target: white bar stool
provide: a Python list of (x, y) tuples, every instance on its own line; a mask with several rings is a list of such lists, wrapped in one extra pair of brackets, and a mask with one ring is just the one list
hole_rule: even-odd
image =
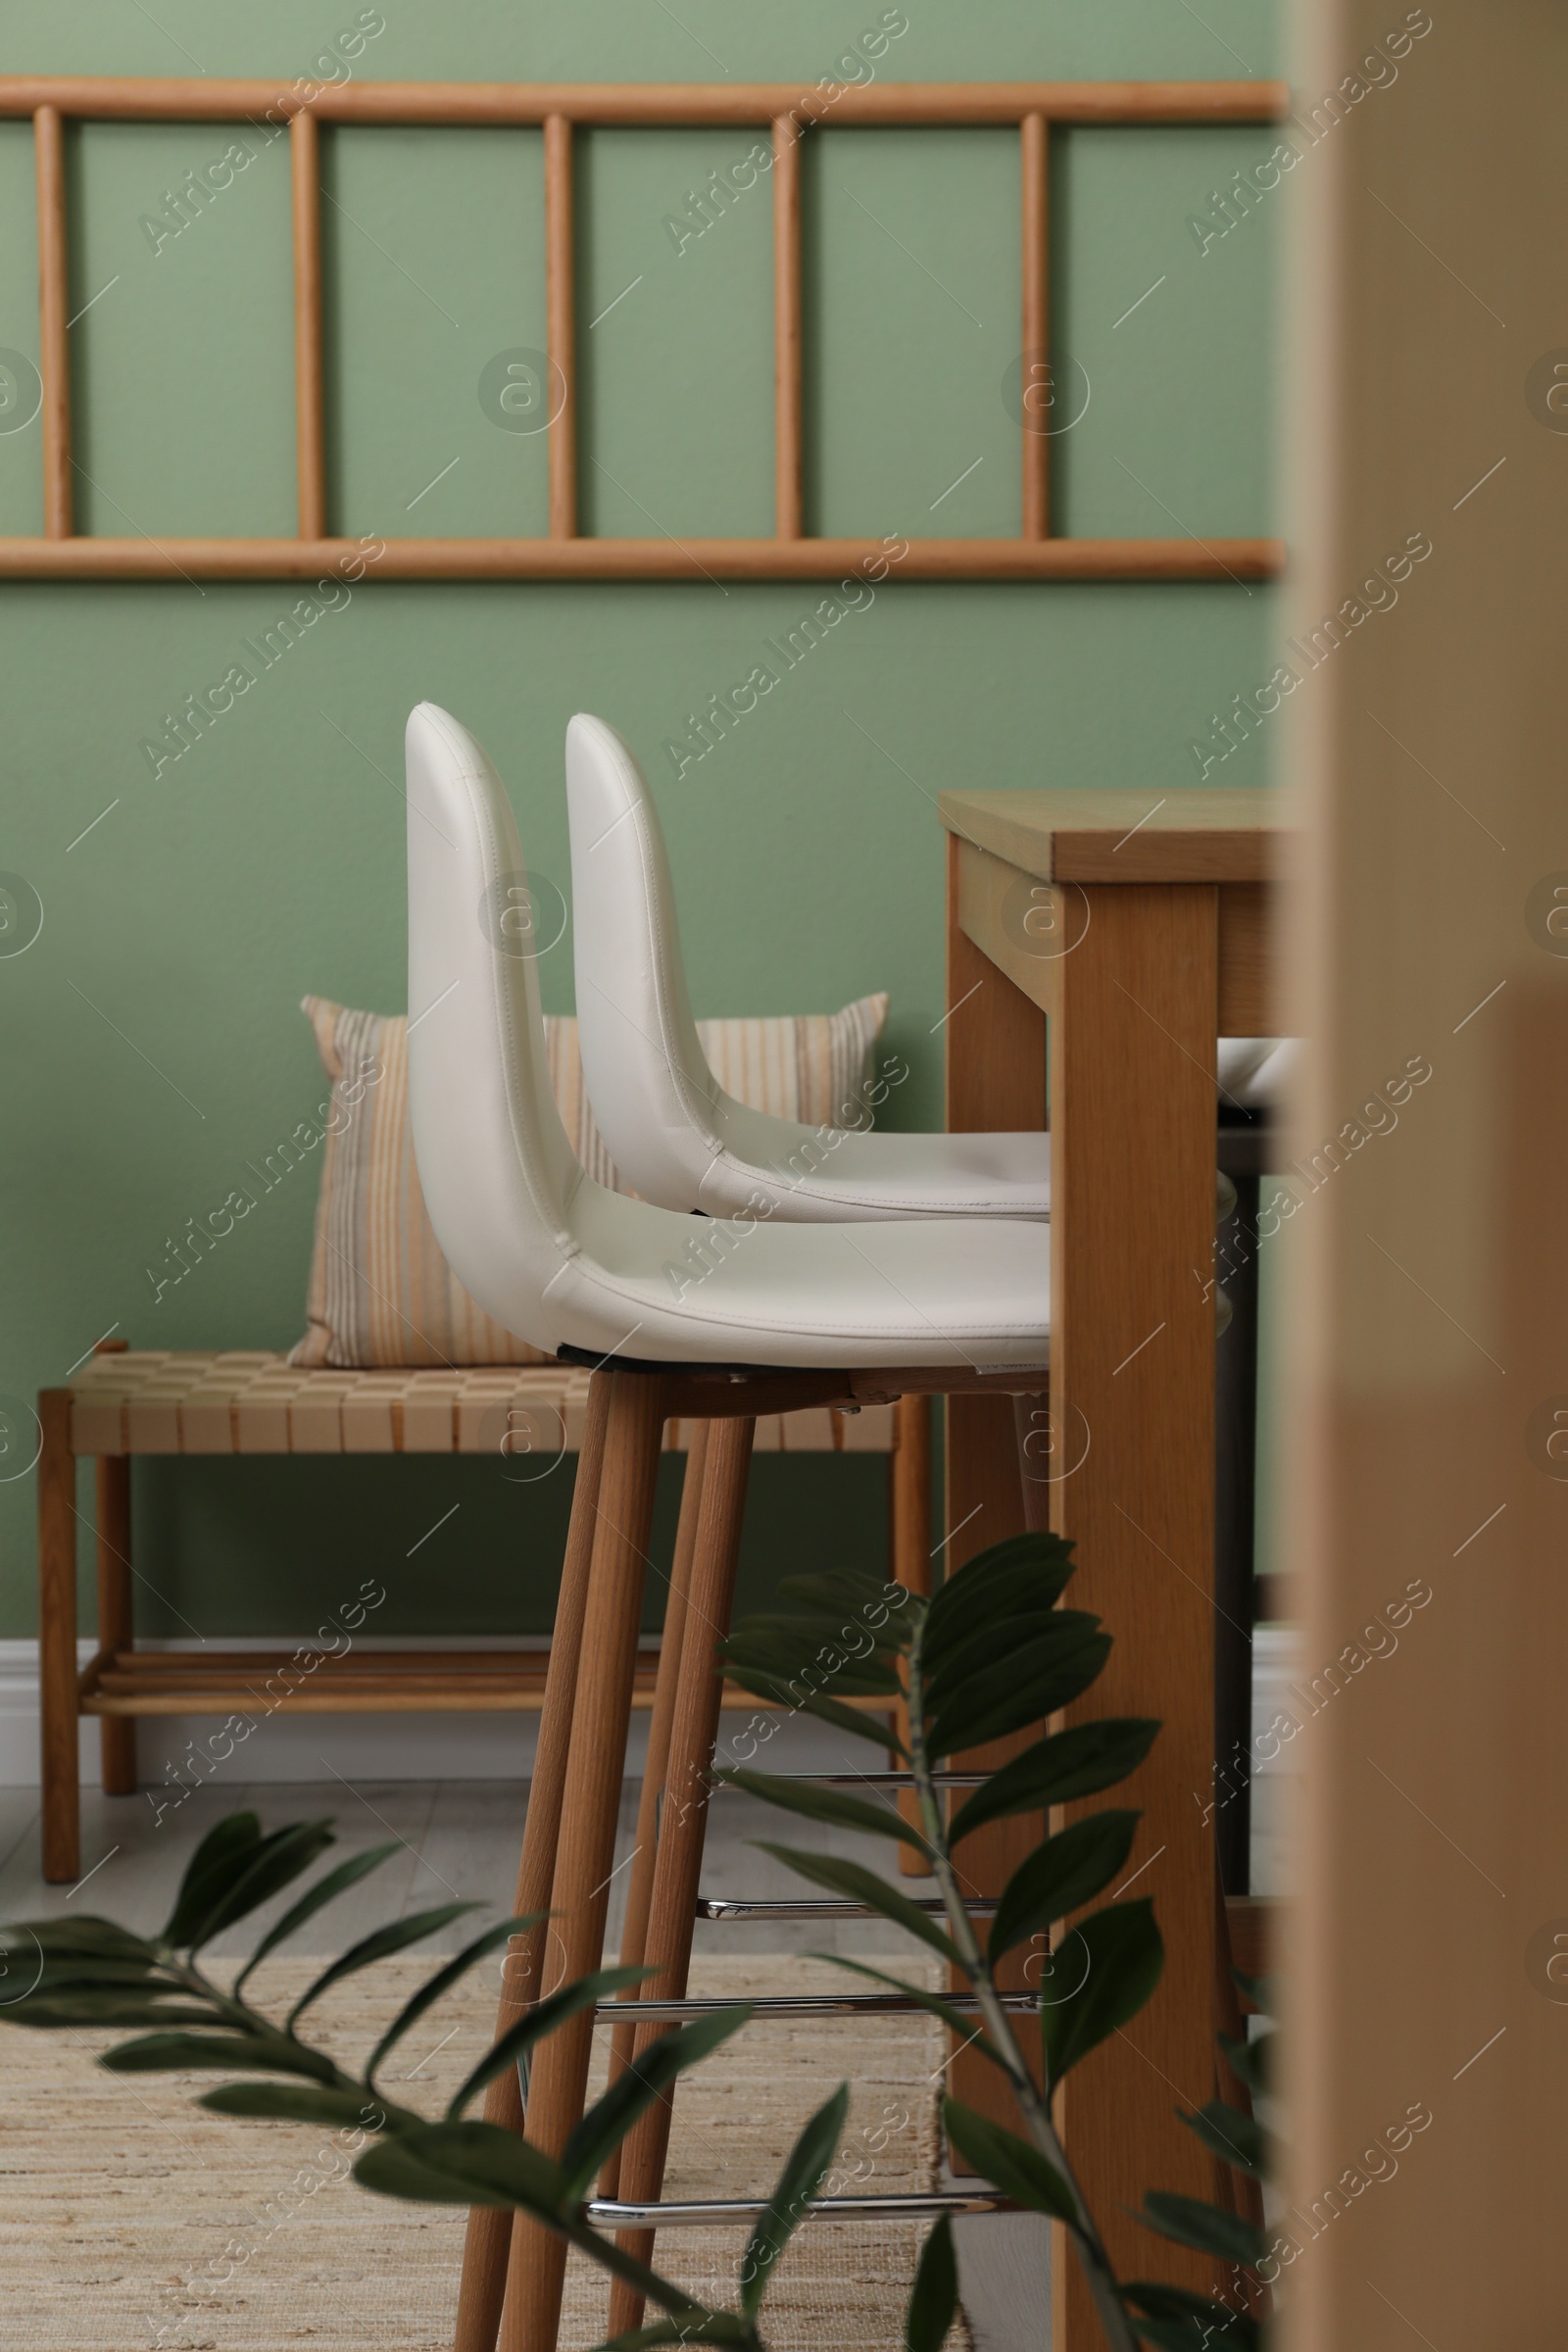
[[(410, 1105), (420, 1180), (437, 1237), (459, 1277), (491, 1315), (534, 1344), (594, 1367), (515, 1900), (518, 1913), (550, 1912), (551, 1982), (597, 1967), (604, 1937), (662, 1424), (674, 1415), (712, 1424), (682, 1505), (686, 1622), (722, 1631), (728, 1624), (755, 1415), (918, 1393), (1039, 1392), (1050, 1352), (1049, 1258), (1037, 1224), (995, 1215), (793, 1223), (754, 1210), (731, 1219), (706, 1278), (685, 1281), (689, 1217), (597, 1188), (575, 1160), (556, 1110), (546, 1068), (526, 874), (512, 811), (488, 757), (453, 717), (426, 703), (409, 719)], [(710, 1639), (680, 1641), (666, 1706), (664, 1803), (645, 1942), (660, 1970), (621, 2014), (646, 2043), (670, 2002), (685, 1998), (720, 1687)], [(564, 2241), (500, 2210), (471, 2215), (457, 2333), (458, 2352), (491, 2352), (499, 2322), (506, 2352), (553, 2352), (559, 2327)], [(534, 2063), (527, 2105), (530, 2138), (557, 2153), (583, 2110), (593, 2017), (586, 2013), (549, 2037)], [(655, 2107), (621, 2149), (620, 2202), (645, 2221), (662, 2181), (669, 2109)], [(508, 2025), (541, 1993), (547, 1936), (542, 1926), (516, 1940), (500, 2024)], [(514, 2072), (492, 2085), (486, 2117), (520, 2129), (521, 2095)], [(621, 2295), (612, 2312), (612, 2329), (637, 2326)]]
[(686, 989), (673, 888), (658, 809), (636, 758), (612, 727), (581, 713), (569, 721), (566, 739), (578, 1033), (584, 1075), (595, 1116), (615, 1165), (642, 1196), (666, 1207), (731, 1217), (766, 1200), (776, 1215), (798, 1222), (969, 1216), (1042, 1218), (1050, 1210), (1050, 1139), (1046, 1133), (890, 1133), (858, 1126), (813, 1129), (741, 1104), (721, 1090), (703, 1054)]

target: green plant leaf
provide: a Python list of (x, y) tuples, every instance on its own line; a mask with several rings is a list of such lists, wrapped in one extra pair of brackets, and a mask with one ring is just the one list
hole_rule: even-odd
[(251, 1850), (242, 1873), (213, 1904), (196, 1933), (187, 1938), (188, 1948), (195, 1950), (265, 1903), (302, 1874), (335, 1839), (330, 1821), (323, 1820), (288, 1825), (262, 1838)]
[(116, 1923), (94, 1914), (84, 1914), (77, 1917), (11, 1923), (0, 1930), (0, 1944), (8, 1952), (49, 1962), (78, 1959), (148, 1967), (163, 1966), (166, 1957), (161, 1949)]
[(1182, 2121), (1224, 2162), (1239, 2171), (1260, 2180), (1266, 2177), (1266, 2145), (1262, 2128), (1254, 2118), (1217, 2098), (1196, 2112), (1178, 2110)]
[(354, 2176), (367, 2187), (400, 2198), (448, 2204), (504, 2206), (524, 2211), (549, 2224), (559, 2224), (565, 2208), (561, 2168), (526, 2139), (499, 2126), (470, 2122), (419, 2126), (379, 2139), (355, 2161)]
[(440, 1906), (389, 1924), (361, 1939), (318, 1976), (296, 2003), (287, 2020), (290, 2030), (306, 2009), (337, 1982), (422, 1939), (456, 1918), (482, 1906), (472, 1901), (461, 1901)]
[(850, 2097), (849, 2082), (842, 2082), (832, 2096), (809, 2118), (793, 2146), (773, 2187), (767, 2207), (755, 2226), (743, 2255), (740, 2272), (740, 2299), (743, 2312), (750, 2316), (758, 2311), (767, 2287), (771, 2268), (808, 2213), (831, 2167), (844, 2128)]
[[(884, 1580), (875, 1573), (847, 1566), (832, 1570), (791, 1575), (780, 1580), (777, 1589), (779, 1599), (798, 1602), (816, 1611), (836, 1609), (859, 1612), (873, 1640), (885, 1642), (908, 1616), (912, 1594), (908, 1589)], [(886, 1622), (877, 1627), (868, 1613), (879, 1608), (886, 1612)], [(745, 1630), (746, 1620), (738, 1630)]]
[(960, 1955), (935, 1916), (925, 1913), (877, 1874), (859, 1864), (835, 1857), (822, 1856), (759, 1840), (754, 1842), (808, 1882), (856, 1901), (864, 1902), (957, 1965)]
[(1134, 2318), (1129, 2321), (1137, 2335), (1159, 2352), (1260, 2352), (1265, 2337), (1252, 2318), (1211, 2302), (1204, 2315)]
[(128, 1963), (139, 1960), (149, 1967), (166, 1964), (167, 1951), (99, 1915), (84, 1914), (77, 1917), (52, 1918), (7, 1923), (0, 1931), (0, 1946), (12, 1953), (43, 1954), (47, 1959), (88, 1958)]
[[(1079, 1924), (1052, 1956), (1051, 1978), (1042, 1987), (1042, 2031), (1048, 2081), (1052, 2090), (1086, 2054), (1139, 2012), (1155, 1989), (1163, 1965), (1163, 1943), (1148, 1897), (1101, 1909)], [(1056, 1986), (1063, 1987), (1059, 1998), (1051, 1997)]]
[(1154, 1719), (1105, 1718), (1049, 1736), (1000, 1769), (960, 1806), (949, 1825), (950, 1846), (994, 1820), (1086, 1797), (1126, 1779), (1144, 1760), (1161, 1725)]
[(1268, 2093), (1271, 2062), (1270, 2047), (1275, 2035), (1271, 2031), (1247, 2039), (1235, 2039), (1217, 2035), (1218, 2044), (1233, 2072), (1254, 2095), (1261, 2096)]
[(1122, 2285), (1123, 2300), (1153, 2318), (1171, 2322), (1187, 2322), (1211, 2331), (1206, 2337), (1183, 2338), (1184, 2344), (1218, 2343), (1250, 2348), (1262, 2342), (1256, 2320), (1205, 2295), (1163, 2282), (1134, 2281)]
[(403, 1849), (405, 1841), (396, 1838), (352, 1856), (314, 1885), (264, 1936), (234, 1984), (236, 1997), (251, 1974), (270, 1953), (335, 1897), (368, 1875), (393, 1853)]
[(533, 1914), (498, 1923), (465, 1947), (415, 1993), (392, 2022), (373, 2050), (365, 2068), (365, 2079), (370, 2082), (386, 2055), (407, 2033), (483, 1955), (537, 1922), (542, 1915)]
[(957, 2308), (957, 2277), (951, 2217), (944, 2214), (929, 2232), (918, 2261), (906, 2320), (905, 2352), (942, 2352)]
[(942, 1714), (930, 1723), (926, 1741), (932, 1755), (949, 1755), (985, 1744), (1041, 1721), (1074, 1699), (1097, 1679), (1111, 1651), (1111, 1638), (1100, 1631), (1082, 1627), (1068, 1638), (1041, 1640), (966, 1681), (945, 1705)]
[(527, 2009), (490, 2047), (470, 2072), (449, 2102), (447, 2120), (455, 2122), (470, 2099), (533, 2046), (568, 2019), (608, 1995), (657, 1973), (652, 1966), (630, 1966), (596, 1972), (566, 1984)]
[(931, 1713), (945, 1711), (950, 1694), (962, 1689), (969, 1681), (993, 1667), (999, 1659), (1010, 1657), (1037, 1643), (1054, 1641), (1065, 1644), (1076, 1627), (1101, 1623), (1089, 1613), (1051, 1605), (1014, 1605), (994, 1618), (988, 1616), (956, 1640), (950, 1642), (937, 1659), (923, 1651), (923, 1677)]
[(836, 1728), (847, 1736), (864, 1740), (886, 1751), (891, 1750), (907, 1760), (908, 1750), (875, 1710), (858, 1710), (823, 1697), (799, 1698), (787, 1685), (772, 1677), (738, 1669), (728, 1669), (729, 1679), (738, 1687), (786, 1712), (808, 1714)]
[(302, 2044), (286, 2039), (229, 2034), (197, 2034), (171, 2032), (153, 2034), (106, 2052), (97, 2062), (111, 2072), (129, 2073), (217, 2069), (298, 2075), (330, 2082), (335, 2072), (331, 2060)]
[(824, 1960), (908, 1997), (919, 2006), (940, 2019), (967, 2048), (1001, 2066), (1005, 2064), (985, 2034), (982, 2022), (975, 2015), (966, 2015), (954, 2007), (940, 1995), (882, 1971), (840, 1954), (812, 1953), (808, 1957)]
[(262, 1838), (261, 1823), (255, 1812), (247, 1810), (224, 1816), (200, 1841), (184, 1873), (172, 1912), (163, 1933), (163, 1941), (176, 1950), (193, 1944), (216, 1902), (239, 1881)]
[(363, 2091), (265, 2082), (244, 2082), (221, 2084), (200, 2097), (196, 2103), (217, 2113), (237, 2118), (295, 2121), (369, 2132), (377, 2128), (373, 2119), (384, 2113), (374, 2101), (368, 2101)]
[(749, 1620), (745, 1628), (720, 1645), (720, 1655), (727, 1670), (763, 1673), (791, 1689), (799, 1682), (808, 1690), (808, 1673), (828, 1681), (843, 1694), (898, 1696), (901, 1686), (893, 1665), (879, 1661), (874, 1648), (852, 1656), (841, 1649), (836, 1638), (837, 1618), (815, 1622), (805, 1620)]
[(668, 2317), (655, 2324), (606, 2341), (595, 2348), (595, 2352), (639, 2352), (646, 2347), (710, 2342), (738, 2344), (760, 2352), (760, 2341), (751, 2323), (740, 2315), (723, 2311), (707, 2311), (699, 2317)]
[(726, 1782), (781, 1808), (808, 1819), (860, 1829), (879, 1836), (897, 1838), (929, 1855), (931, 1849), (920, 1834), (906, 1823), (894, 1805), (874, 1805), (832, 1788), (729, 1767), (712, 1775), (715, 1780)]
[(58, 2028), (73, 2026), (89, 2028), (217, 2026), (223, 2022), (212, 2005), (199, 2005), (186, 1994), (182, 1999), (174, 1986), (164, 1987), (160, 1998), (134, 1987), (104, 1986), (100, 1987), (63, 1987), (53, 1992), (41, 1992), (0, 2010), (0, 2016), (28, 2026)]
[(1044, 1842), (1018, 1867), (1002, 1894), (989, 1938), (989, 1956), (993, 1964), (1013, 1947), (1048, 1930), (1097, 1895), (1125, 1867), (1141, 1814), (1132, 1810), (1106, 1809), (1073, 1823)]
[(699, 2063), (747, 2023), (755, 2012), (749, 2005), (704, 2017), (663, 2034), (631, 2061), (572, 2131), (561, 2159), (565, 2194), (572, 2201), (581, 2195), (612, 2148), (616, 2147), (637, 2118), (664, 2094), (682, 2072)]
[(994, 1610), (998, 1594), (1005, 1597), (1012, 1590), (1008, 1579), (1022, 1575), (1030, 1591), (1056, 1598), (1072, 1574), (1071, 1544), (1054, 1535), (1036, 1532), (1018, 1535), (987, 1547), (947, 1577), (928, 1606), (926, 1617), (926, 1644), (939, 1649), (955, 1632), (965, 1632), (971, 1610)]
[(1170, 2192), (1152, 2191), (1147, 2194), (1140, 2218), (1148, 2229), (1176, 2243), (1256, 2271), (1266, 2254), (1268, 2241), (1262, 2231), (1246, 2219), (1208, 2202)]
[(1077, 2209), (1069, 2186), (1059, 2172), (1031, 2144), (950, 2096), (943, 2099), (943, 2118), (949, 2140), (974, 2170), (1016, 2203), (1078, 2228)]

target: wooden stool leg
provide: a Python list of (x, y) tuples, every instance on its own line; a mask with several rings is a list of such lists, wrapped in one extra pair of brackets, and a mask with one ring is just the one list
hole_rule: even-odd
[[(112, 1655), (134, 1646), (131, 1563), (130, 1462), (129, 1455), (100, 1455), (96, 1465), (97, 1569), (97, 1650)], [(102, 1788), (108, 1794), (133, 1794), (137, 1784), (136, 1728), (134, 1716), (102, 1716), (100, 1720)]]
[[(550, 1904), (581, 1649), (610, 1399), (610, 1375), (598, 1372), (590, 1382), (585, 1432), (581, 1446), (523, 1835), (514, 1914), (546, 1913)], [(465, 2247), (453, 2352), (494, 2352), (505, 2296), (513, 2217), (509, 2208), (477, 2207), (470, 2211)], [(545, 1921), (514, 1938), (509, 1947), (496, 2030), (498, 2039), (538, 1996), (549, 1930)], [(488, 2086), (483, 2120), (521, 2132), (524, 2124), (517, 2070), (511, 2068)]]
[[(610, 1409), (582, 1648), (552, 1894), (553, 1928), (562, 1949), (543, 1990), (597, 1969), (602, 1955), (631, 1707), (643, 1590), (663, 1419), (663, 1384), (652, 1374), (611, 1373)], [(555, 2352), (566, 2251), (564, 2239), (517, 2215), (514, 2221), (501, 2339), (503, 2352)], [(533, 2059), (527, 2116), (529, 2139), (548, 2153), (558, 2156), (583, 2111), (595, 2019), (589, 2010), (546, 2037)]]
[[(927, 1596), (931, 1589), (931, 1435), (930, 1398), (922, 1393), (900, 1397), (895, 1406), (896, 1447), (890, 1458), (890, 1553), (893, 1579), (912, 1592)], [(899, 1868), (904, 1875), (930, 1876), (930, 1865), (914, 1847), (901, 1843), (898, 1850)], [(918, 1801), (911, 1789), (899, 1795), (900, 1811), (910, 1826), (919, 1829)], [(902, 1701), (896, 1711), (896, 1729), (906, 1743), (908, 1732), (907, 1707)], [(896, 1770), (901, 1760), (890, 1756), (890, 1763)]]
[(43, 1877), (50, 1883), (74, 1882), (80, 1872), (76, 1631), (76, 1559), (74, 1457), (71, 1447), (72, 1396), (69, 1390), (45, 1390), (37, 1397), (43, 1442), (37, 1467), (39, 1527), (39, 1642)]
[[(618, 1959), (623, 1966), (643, 1961), (653, 1892), (661, 1798), (665, 1784), (687, 1616), (687, 1605), (704, 1483), (710, 1423), (695, 1423), (686, 1461), (680, 1514), (666, 1606), (632, 1860)], [(613, 2029), (609, 2080), (613, 2081), (631, 2059), (635, 2029), (628, 2023)], [(619, 2149), (608, 2159), (600, 2180), (600, 2196), (612, 2199), (618, 2195)], [(626, 1997), (633, 1997), (644, 1988), (632, 1986)]]
[[(679, 1998), (687, 1986), (722, 1683), (715, 1671), (715, 1644), (729, 1629), (755, 1422), (738, 1418), (713, 1425), (688, 1604), (688, 1619), (661, 1821), (647, 1950), (661, 1972), (642, 1988), (645, 1998)], [(657, 2198), (662, 2182), (672, 2109), (666, 2098), (643, 2114), (621, 2146), (620, 2194), (631, 2202)], [(643, 2301), (617, 2279), (612, 2283), (609, 2334), (612, 2338), (641, 2326)], [(654, 2231), (621, 2233), (617, 2243), (646, 2263), (653, 2259)], [(644, 2025), (636, 2036), (639, 2050), (657, 2038), (662, 2028)]]

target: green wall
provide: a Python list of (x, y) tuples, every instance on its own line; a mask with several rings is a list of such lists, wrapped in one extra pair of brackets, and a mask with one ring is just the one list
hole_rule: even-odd
[[(185, 756), (154, 769), (143, 743), (292, 604), (285, 585), (0, 586), (5, 677), (0, 864), (37, 892), (45, 923), (25, 955), (0, 957), (5, 1122), (1, 1392), (26, 1459), (25, 1401), (113, 1326), (139, 1348), (287, 1347), (301, 1332), (315, 1176), (304, 1166), (189, 1277), (156, 1300), (147, 1269), (323, 1096), (301, 995), (398, 1010), (404, 1004), (402, 721), (416, 699), (446, 703), (488, 743), (514, 795), (531, 861), (567, 887), (562, 730), (578, 708), (608, 716), (645, 757), (669, 830), (699, 1013), (824, 1009), (882, 986), (914, 1078), (892, 1101), (898, 1125), (940, 1121), (942, 838), (930, 798), (945, 786), (1105, 782), (1175, 792), (1198, 779), (1189, 742), (1273, 662), (1274, 600), (1262, 587), (883, 585), (708, 757), (678, 776), (664, 746), (820, 593), (794, 586), (373, 585), (339, 599)], [(1019, 340), (1016, 143), (1008, 133), (827, 131), (806, 151), (808, 521), (822, 531), (969, 534), (1017, 528), (1017, 437), (1002, 386)], [(293, 522), (286, 142), (264, 147), (177, 235), (162, 196), (225, 151), (231, 127), (117, 124), (70, 134), (76, 417), (80, 528), (115, 533), (288, 532)], [(545, 342), (538, 134), (358, 130), (323, 133), (334, 529), (442, 534), (543, 527), (545, 443), (495, 425), (476, 393), (493, 354)], [(1257, 128), (1073, 132), (1054, 148), (1054, 335), (1090, 377), (1088, 414), (1053, 446), (1059, 517), (1076, 533), (1245, 533), (1269, 529), (1272, 205), (1202, 254), (1188, 218), (1273, 142)], [(584, 528), (610, 532), (756, 532), (769, 527), (771, 346), (766, 181), (677, 250), (687, 192), (745, 157), (749, 133), (596, 132), (581, 166)], [(547, 1624), (563, 1498), (506, 1488), (481, 1464), (144, 1465), (136, 1534), (148, 1631), (296, 1631), (344, 1575), (392, 1571), (387, 1632)], [(388, 0), (353, 70), (377, 78), (817, 79), (883, 12), (811, 0), (774, 7), (581, 0), (573, 8)], [(1078, 0), (914, 0), (877, 71), (893, 77), (1233, 76), (1276, 70), (1269, 0), (1211, 0), (1202, 17), (1152, 0), (1095, 9)], [(264, 9), (77, 0), (0, 9), (8, 72), (340, 76), (323, 48), (357, 14), (286, 0)], [(748, 1539), (755, 1585), (805, 1552), (881, 1543), (880, 1463), (768, 1464)], [(29, 130), (0, 124), (0, 347), (38, 352)], [(0, 1483), (0, 1635), (33, 1628), (32, 1479)], [(41, 527), (37, 422), (0, 433), (0, 532)], [(571, 1007), (569, 943), (543, 965), (547, 1007)], [(1225, 781), (1260, 781), (1267, 744), (1228, 760)], [(406, 1549), (456, 1499), (466, 1507), (411, 1561)]]

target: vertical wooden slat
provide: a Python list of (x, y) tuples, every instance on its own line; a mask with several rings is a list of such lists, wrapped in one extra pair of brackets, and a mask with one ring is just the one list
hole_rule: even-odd
[(1048, 200), (1049, 137), (1046, 117), (1037, 113), (1024, 116), (1021, 126), (1022, 252), (1022, 325), (1024, 424), (1022, 434), (1022, 536), (1043, 539), (1049, 532), (1049, 441), (1042, 427), (1047, 418), (1030, 411), (1031, 362), (1043, 360), (1049, 348), (1048, 292)]
[(53, 539), (67, 538), (74, 533), (68, 323), (68, 260), (62, 117), (56, 107), (40, 106), (33, 116), (40, 292), (39, 307), (45, 536)]
[(295, 114), (291, 122), (294, 262), (296, 425), (299, 537), (312, 540), (325, 536), (325, 493), (322, 387), (319, 162), (318, 126), (308, 107)]
[[(577, 537), (574, 232), (572, 122), (565, 116), (551, 115), (545, 122), (548, 355), (564, 381), (561, 405), (550, 425), (550, 536), (558, 540)], [(553, 406), (557, 395), (553, 384), (548, 392)]]
[(775, 532), (779, 539), (798, 539), (802, 534), (802, 416), (800, 135), (794, 117), (787, 115), (773, 121), (773, 195), (775, 365)]

